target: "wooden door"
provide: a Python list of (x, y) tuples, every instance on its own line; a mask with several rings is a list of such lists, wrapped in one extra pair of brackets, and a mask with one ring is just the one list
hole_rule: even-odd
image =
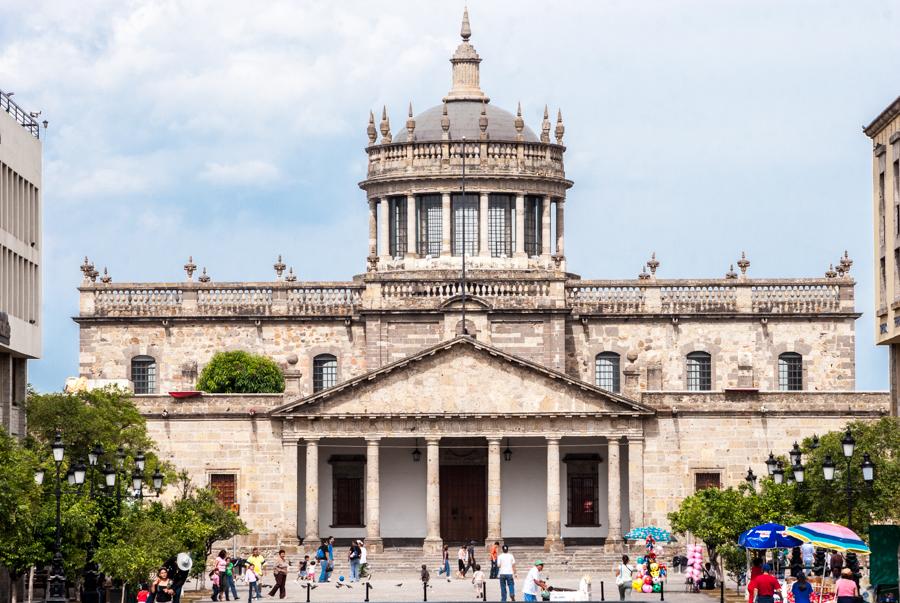
[(440, 489), (441, 537), (446, 542), (455, 543), (473, 540), (480, 542), (484, 541), (487, 531), (486, 518), (486, 465), (445, 465), (440, 467)]

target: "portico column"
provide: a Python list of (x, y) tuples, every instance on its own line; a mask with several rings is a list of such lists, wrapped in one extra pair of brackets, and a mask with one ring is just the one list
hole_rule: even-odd
[(550, 228), (551, 224), (550, 209), (552, 198), (549, 196), (544, 196), (542, 200), (541, 241), (541, 253), (545, 256), (550, 256)]
[(560, 198), (556, 202), (556, 255), (560, 257), (564, 257), (564, 199)]
[(441, 256), (451, 256), (451, 197), (450, 193), (442, 193), (442, 221), (441, 219), (442, 231)]
[(371, 436), (366, 438), (367, 444), (366, 491), (365, 507), (366, 511), (366, 546), (371, 551), (380, 553), (383, 549), (383, 544), (380, 532), (380, 480), (379, 457), (379, 436)]
[(318, 546), (319, 532), (318, 520), (319, 516), (318, 503), (319, 496), (318, 481), (318, 437), (307, 437), (306, 442), (306, 490), (305, 501), (306, 517), (305, 542), (312, 546)]
[(515, 229), (515, 244), (514, 257), (525, 257), (525, 196), (522, 194), (516, 195), (515, 206), (516, 218)]
[(407, 195), (407, 242), (406, 257), (413, 258), (417, 257), (416, 214), (416, 199), (414, 195)]
[(368, 199), (369, 209), (369, 257), (377, 257), (377, 199)]
[(488, 437), (488, 472), (487, 495), (487, 542), (492, 543), (501, 539), (501, 468), (500, 455), (501, 437)]
[(608, 438), (608, 532), (607, 541), (616, 541), (621, 540), (622, 536), (621, 525), (621, 517), (620, 494), (621, 487), (620, 478), (620, 466), (619, 443), (617, 439)]
[(389, 213), (389, 199), (386, 197), (380, 199), (378, 212), (379, 216), (378, 237), (380, 249), (380, 257), (384, 260), (390, 259), (389, 234), (389, 224), (390, 220)]
[(643, 456), (644, 442), (642, 438), (628, 438), (629, 499), (630, 521), (630, 528), (644, 526), (644, 512), (643, 469), (644, 465)]
[(565, 549), (561, 536), (560, 513), (560, 471), (559, 444), (560, 436), (547, 436), (547, 533), (544, 545), (545, 551), (557, 551)]
[(283, 502), (282, 506), (283, 526), (281, 532), (283, 540), (294, 539), (300, 536), (298, 528), (299, 513), (298, 515), (299, 481), (298, 465), (299, 459), (299, 441), (283, 441), (283, 459), (281, 465), (283, 485)]
[(480, 195), (479, 218), (479, 250), (478, 255), (482, 257), (490, 257), (488, 238), (488, 228), (489, 194), (483, 191)]
[(439, 481), (440, 467), (439, 448), (440, 438), (426, 438), (427, 470), (426, 497), (426, 536), (423, 549), (427, 553), (436, 553), (440, 552), (442, 545), (440, 530), (440, 485)]

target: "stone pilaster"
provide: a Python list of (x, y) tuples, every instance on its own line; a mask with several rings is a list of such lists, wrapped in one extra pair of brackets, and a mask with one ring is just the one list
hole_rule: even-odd
[(417, 243), (416, 199), (414, 195), (407, 195), (407, 241), (406, 258), (417, 258)]
[(283, 446), (283, 457), (281, 465), (283, 490), (281, 509), (284, 517), (282, 531), (284, 541), (292, 541), (300, 537), (298, 527), (299, 515), (298, 517), (299, 476), (298, 469), (299, 443), (295, 441), (284, 441)]
[(377, 257), (377, 247), (378, 243), (377, 236), (377, 199), (368, 199), (369, 209), (369, 257), (372, 258)]
[(440, 531), (440, 479), (439, 438), (427, 438), (426, 443), (427, 477), (426, 492), (426, 537), (424, 543), (423, 552), (435, 554), (441, 551), (442, 543)]
[(389, 207), (390, 205), (388, 197), (380, 198), (378, 209), (379, 216), (378, 235), (378, 244), (380, 248), (380, 257), (384, 260), (390, 260), (389, 231), (390, 216)]
[(448, 193), (442, 193), (442, 219), (441, 223), (442, 227), (442, 233), (441, 256), (451, 256), (451, 195)]
[(370, 552), (381, 552), (383, 548), (383, 543), (380, 532), (380, 480), (379, 457), (379, 436), (367, 437), (366, 498), (365, 504), (366, 514), (366, 546)]
[(622, 539), (621, 522), (621, 500), (620, 457), (619, 444), (618, 440), (610, 439), (608, 441), (608, 517), (608, 532), (607, 541), (618, 541)]
[(489, 194), (485, 192), (480, 193), (479, 212), (479, 244), (478, 255), (482, 257), (490, 257), (489, 249), (488, 228)]
[(542, 198), (541, 229), (541, 254), (544, 256), (549, 256), (551, 247), (551, 219), (550, 212), (552, 199), (549, 195)]
[(564, 222), (565, 224), (564, 215), (564, 199), (560, 198), (556, 200), (556, 255), (560, 257), (564, 257)]
[(491, 543), (501, 540), (501, 464), (500, 455), (501, 437), (488, 437), (488, 471), (487, 494), (487, 541)]
[(630, 528), (644, 526), (644, 496), (643, 492), (644, 464), (643, 454), (644, 442), (642, 438), (628, 438), (628, 459), (629, 479), (628, 490), (630, 517)]
[(515, 226), (515, 244), (514, 257), (525, 257), (525, 198), (524, 194), (517, 194), (515, 201), (515, 215), (516, 219)]
[(547, 533), (544, 545), (545, 551), (559, 551), (564, 549), (564, 544), (561, 535), (560, 506), (560, 475), (559, 436), (547, 436)]
[(306, 438), (306, 486), (305, 505), (306, 517), (305, 542), (308, 546), (314, 547), (319, 545), (319, 528), (318, 524), (319, 512), (318, 506), (319, 496), (318, 463), (318, 437)]

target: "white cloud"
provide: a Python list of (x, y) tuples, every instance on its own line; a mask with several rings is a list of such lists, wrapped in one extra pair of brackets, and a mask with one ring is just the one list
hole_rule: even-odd
[(236, 185), (265, 187), (280, 180), (281, 174), (278, 168), (270, 163), (259, 160), (247, 160), (242, 162), (228, 163), (208, 162), (198, 177), (202, 180), (217, 185)]

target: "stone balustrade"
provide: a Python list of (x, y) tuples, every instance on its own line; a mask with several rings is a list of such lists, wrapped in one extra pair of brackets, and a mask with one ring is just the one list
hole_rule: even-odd
[(814, 397), (803, 391), (759, 391), (739, 389), (734, 390), (703, 392), (692, 391), (688, 392), (659, 391), (641, 392), (639, 400), (662, 414), (684, 415), (699, 414), (714, 414), (793, 415), (814, 412), (819, 416), (834, 415), (882, 416), (890, 413), (890, 395), (886, 392), (848, 391), (816, 391)]
[(565, 179), (563, 160), (564, 147), (553, 144), (529, 142), (473, 141), (452, 141), (409, 142), (374, 145), (368, 148), (368, 179), (399, 176), (412, 172), (419, 176), (436, 176), (458, 173), (465, 154), (466, 172), (474, 176), (487, 174), (495, 175), (507, 173), (518, 176), (536, 176)]

